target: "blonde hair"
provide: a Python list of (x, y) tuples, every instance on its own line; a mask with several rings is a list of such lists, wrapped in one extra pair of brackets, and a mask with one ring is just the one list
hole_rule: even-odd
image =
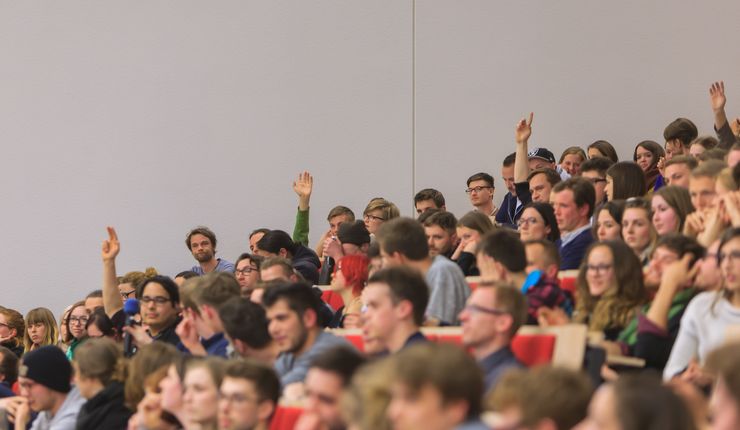
[(45, 327), (45, 331), (44, 338), (38, 346), (56, 345), (59, 337), (59, 329), (53, 314), (49, 309), (41, 307), (33, 309), (27, 313), (25, 320), (26, 329), (24, 335), (24, 352), (28, 352), (35, 348), (35, 347), (28, 333), (28, 330), (32, 325), (42, 323)]
[(738, 185), (733, 177), (732, 168), (726, 167), (718, 174), (717, 178), (717, 182), (721, 183), (728, 191), (738, 191)]
[(360, 367), (356, 373), (341, 399), (341, 412), (345, 421), (361, 430), (390, 430), (392, 426), (385, 412), (391, 400), (390, 387), (393, 381), (392, 364), (388, 358)]
[(144, 272), (136, 271), (132, 271), (127, 273), (118, 279), (119, 284), (130, 283), (134, 287), (138, 286), (144, 280), (154, 276), (159, 275), (156, 269), (152, 267), (147, 267)]
[(369, 202), (364, 211), (363, 214), (366, 215), (372, 211), (379, 210), (383, 211), (383, 216), (385, 222), (391, 219), (396, 218), (400, 216), (400, 212), (397, 206), (393, 203), (383, 198), (374, 198)]

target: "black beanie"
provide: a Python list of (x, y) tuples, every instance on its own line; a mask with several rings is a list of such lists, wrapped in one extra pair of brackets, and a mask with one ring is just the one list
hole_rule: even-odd
[(71, 389), (70, 383), (72, 374), (72, 368), (69, 361), (62, 350), (55, 346), (44, 346), (23, 355), (19, 372), (19, 376), (29, 378), (35, 382), (55, 391), (64, 393), (68, 393)]
[(363, 221), (358, 220), (353, 222), (347, 222), (340, 224), (340, 225), (337, 231), (337, 236), (340, 242), (345, 243), (353, 244), (361, 247), (363, 244), (370, 243), (370, 235)]

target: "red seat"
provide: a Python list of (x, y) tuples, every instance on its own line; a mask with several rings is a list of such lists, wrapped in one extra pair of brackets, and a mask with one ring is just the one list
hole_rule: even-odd
[(348, 341), (356, 348), (360, 351), (364, 351), (364, 342), (361, 334), (343, 334), (342, 337), (343, 337)]
[(324, 290), (321, 297), (323, 301), (331, 306), (335, 311), (339, 309), (344, 306), (344, 302), (341, 296), (337, 293), (333, 291), (329, 290)]
[(560, 279), (560, 286), (562, 290), (567, 291), (568, 291), (575, 297), (577, 285), (577, 278), (573, 277), (564, 277)]
[(518, 334), (513, 338), (511, 347), (514, 354), (522, 363), (529, 367), (551, 363), (554, 355), (556, 336), (548, 334)]
[(271, 421), (269, 429), (272, 430), (292, 430), (294, 427), (303, 411), (303, 409), (299, 407), (278, 406)]
[(20, 395), (20, 387), (18, 381), (16, 381), (12, 386), (12, 390), (16, 395)]

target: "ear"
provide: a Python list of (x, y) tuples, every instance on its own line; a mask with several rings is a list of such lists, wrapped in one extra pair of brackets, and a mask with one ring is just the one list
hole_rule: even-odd
[(13, 338), (17, 336), (17, 329), (13, 328), (11, 328), (9, 334), (10, 332), (10, 338)]
[(279, 249), (278, 254), (280, 257), (287, 258), (288, 254), (287, 250), (284, 248), (280, 248), (280, 251)]
[(409, 319), (413, 320), (413, 307), (412, 303), (408, 300), (401, 300), (395, 307), (395, 311), (396, 315), (399, 320)]
[(247, 357), (249, 354), (249, 348), (245, 343), (238, 339), (234, 339), (232, 343), (234, 349), (239, 355), (243, 357)]
[(312, 327), (316, 327), (318, 324), (318, 317), (316, 312), (312, 309), (306, 309), (306, 310), (303, 314), (302, 320), (305, 327), (312, 328)]
[(496, 319), (496, 331), (502, 334), (508, 334), (510, 329), (513, 324), (513, 317), (507, 313), (506, 315), (502, 315)]
[(579, 215), (583, 217), (587, 217), (590, 208), (588, 204), (585, 204), (581, 207), (577, 208)]
[(264, 421), (268, 421), (270, 417), (276, 409), (276, 405), (274, 404), (272, 400), (263, 400), (258, 404), (258, 408), (257, 413), (259, 420)]
[(401, 253), (397, 251), (392, 254), (391, 255), (392, 258), (401, 264), (405, 264), (409, 261), (408, 260), (405, 255), (401, 254)]
[(448, 402), (444, 407), (444, 413), (448, 418), (447, 422), (452, 423), (464, 423), (467, 419), (468, 412), (469, 408), (467, 401), (463, 400), (457, 400)]

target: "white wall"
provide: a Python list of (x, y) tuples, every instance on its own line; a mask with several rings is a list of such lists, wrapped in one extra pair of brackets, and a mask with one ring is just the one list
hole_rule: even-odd
[(627, 157), (637, 140), (660, 139), (664, 125), (679, 115), (694, 118), (703, 133), (712, 131), (706, 90), (712, 80), (726, 79), (730, 111), (740, 113), (740, 60), (735, 52), (740, 4), (733, 0), (688, 5), (667, 0), (608, 4), (583, 0), (560, 2), (519, 2), (416, 0), (350, 1), (249, 1), (207, 3), (191, 1), (119, 2), (66, 1), (58, 3), (0, 1), (0, 121), (3, 150), (0, 173), (0, 222), (5, 228), (0, 256), (4, 276), (0, 304), (25, 311), (35, 306), (49, 306), (56, 312), (100, 285), (99, 247), (107, 225), (117, 225), (123, 246), (118, 269), (139, 270), (150, 264), (170, 275), (194, 263), (182, 240), (190, 227), (205, 223), (218, 233), (220, 255), (231, 260), (246, 248), (247, 232), (262, 226), (291, 230), (296, 200), (289, 183), (300, 170), (309, 169), (315, 176), (311, 241), (315, 242), (325, 225), (325, 214), (335, 204), (346, 204), (360, 214), (369, 198), (382, 195), (398, 203), (403, 213), (411, 215), (411, 195), (420, 188), (432, 186), (445, 192), (449, 208), (459, 215), (468, 210), (464, 181), (473, 171), (488, 170), (498, 179), (500, 161), (512, 148), (514, 122), (532, 109), (536, 116), (532, 145), (548, 146), (557, 154), (567, 146), (608, 139)]

